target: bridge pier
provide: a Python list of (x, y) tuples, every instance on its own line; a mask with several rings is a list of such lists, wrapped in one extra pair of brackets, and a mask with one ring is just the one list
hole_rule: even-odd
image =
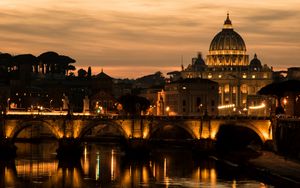
[(83, 153), (83, 147), (81, 141), (77, 138), (70, 138), (64, 137), (60, 139), (59, 140), (59, 146), (57, 150), (57, 158), (60, 159), (80, 159)]
[(0, 138), (0, 159), (11, 159), (16, 157), (16, 152), (17, 148), (11, 140), (12, 139), (6, 138)]
[(215, 151), (215, 140), (208, 138), (207, 139), (203, 139), (195, 140), (194, 144), (193, 145), (193, 151), (197, 154), (201, 155), (202, 154), (207, 154), (211, 153)]
[(131, 158), (147, 157), (149, 156), (150, 150), (149, 145), (147, 140), (142, 138), (130, 138), (128, 141), (126, 149), (126, 155)]

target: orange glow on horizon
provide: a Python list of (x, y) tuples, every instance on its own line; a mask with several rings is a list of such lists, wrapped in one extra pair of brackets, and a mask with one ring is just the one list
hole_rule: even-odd
[[(300, 37), (296, 31), (300, 30), (299, 20), (300, 14), (300, 1), (294, 0), (278, 1), (274, 2), (255, 0), (248, 2), (234, 0), (230, 2), (223, 0), (216, 2), (208, 0), (199, 1), (195, 0), (181, 1), (168, 0), (162, 1), (140, 0), (122, 1), (118, 0), (104, 1), (88, 0), (84, 1), (76, 0), (63, 1), (53, 0), (29, 0), (25, 1), (15, 0), (1, 0), (0, 4), (1, 18), (0, 41), (1, 45), (0, 52), (14, 54), (30, 53), (38, 56), (45, 51), (55, 51), (61, 54), (67, 55), (77, 60), (76, 67), (78, 68), (91, 66), (95, 74), (100, 72), (102, 67), (111, 76), (117, 78), (134, 78), (160, 71), (164, 73), (180, 69), (181, 63), (186, 67), (198, 51), (207, 54), (210, 43), (213, 38), (222, 28), (227, 12), (229, 12), (233, 27), (244, 39), (247, 47), (247, 53), (251, 59), (253, 54), (258, 53), (262, 63), (277, 68), (299, 66), (300, 58), (298, 54)], [(184, 57), (182, 62), (180, 56)]]

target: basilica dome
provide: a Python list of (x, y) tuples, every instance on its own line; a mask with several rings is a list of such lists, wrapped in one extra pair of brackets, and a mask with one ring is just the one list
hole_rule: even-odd
[(245, 66), (249, 64), (248, 55), (246, 55), (246, 46), (244, 41), (242, 37), (236, 32), (234, 30), (232, 26), (232, 23), (229, 17), (229, 14), (227, 14), (227, 17), (224, 23), (224, 25), (221, 31), (216, 35), (215, 36), (211, 42), (209, 49), (209, 54), (207, 58), (207, 65), (220, 66), (228, 65), (233, 66)]
[(246, 47), (244, 41), (240, 35), (232, 29), (224, 29), (216, 35), (211, 42), (209, 50), (211, 51), (224, 50), (231, 50), (246, 51)]
[(250, 67), (261, 68), (262, 68), (262, 65), (260, 60), (258, 59), (256, 54), (254, 54), (254, 58), (250, 61)]

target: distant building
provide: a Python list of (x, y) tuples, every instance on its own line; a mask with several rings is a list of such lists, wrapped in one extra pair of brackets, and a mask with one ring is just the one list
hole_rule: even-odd
[(181, 79), (170, 83), (165, 85), (165, 90), (158, 93), (157, 110), (157, 115), (184, 115), (188, 116), (211, 115), (218, 115), (218, 102), (219, 98), (218, 91), (218, 83), (207, 79), (195, 78), (193, 79)]
[[(262, 65), (256, 54), (249, 64), (249, 58), (246, 52), (246, 46), (244, 40), (238, 33), (234, 31), (229, 15), (227, 15), (222, 31), (217, 34), (213, 39), (210, 45), (209, 52), (205, 63), (200, 52), (197, 57), (192, 59), (192, 63), (188, 67), (181, 71), (181, 78), (200, 78), (213, 80), (219, 84), (219, 97), (218, 104), (220, 109), (228, 109), (223, 111), (230, 114), (229, 109), (232, 113), (235, 111), (241, 114), (243, 113), (247, 113), (247, 104), (251, 98), (247, 98), (250, 96), (255, 96), (257, 92), (265, 85), (272, 83), (273, 79), (272, 73), (273, 73), (272, 69), (266, 65)], [(222, 110), (220, 112), (222, 115)]]
[(160, 99), (160, 97), (164, 89), (164, 86), (155, 86), (142, 90), (139, 96), (141, 96), (147, 99), (150, 103), (150, 107), (148, 111), (148, 115), (153, 115), (162, 114), (158, 112), (157, 103), (157, 101), (163, 100), (162, 99)]
[(300, 67), (290, 67), (289, 69), (288, 67), (287, 76), (290, 81), (291, 80), (300, 80)]

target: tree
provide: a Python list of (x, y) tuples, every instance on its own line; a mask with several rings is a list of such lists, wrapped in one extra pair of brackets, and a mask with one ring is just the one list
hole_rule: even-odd
[(124, 95), (120, 97), (119, 102), (122, 106), (124, 111), (132, 115), (137, 115), (141, 114), (142, 111), (146, 111), (150, 106), (150, 103), (146, 98), (134, 95)]
[(22, 54), (20, 55), (14, 56), (12, 59), (13, 64), (16, 66), (17, 66), (17, 70), (20, 71), (20, 68), (21, 66), (26, 67), (24, 66), (31, 68), (28, 70), (26, 70), (32, 72), (32, 66), (38, 63), (38, 58), (31, 54)]
[(88, 69), (88, 73), (87, 74), (88, 78), (91, 78), (92, 74), (91, 67), (89, 65)]
[[(50, 51), (49, 51), (41, 54), (38, 58), (42, 64), (46, 64), (46, 73), (50, 73), (48, 72), (55, 73), (64, 74), (64, 75), (68, 74), (69, 66), (69, 64), (74, 63), (77, 61), (68, 56), (63, 55), (59, 55), (58, 53)], [(44, 67), (43, 65), (42, 67)]]
[(49, 72), (54, 73), (55, 71), (55, 65), (59, 60), (58, 61), (59, 57), (59, 54), (55, 52), (51, 51), (47, 51), (49, 52), (45, 52), (39, 55), (38, 58), (40, 60), (42, 64), (46, 64), (46, 73), (51, 73)]
[(69, 64), (74, 63), (77, 61), (73, 59), (68, 56), (63, 55), (59, 55), (58, 59), (57, 70), (58, 73), (61, 73), (65, 75), (66, 74), (68, 74), (68, 68)]
[(3, 74), (3, 77), (7, 77), (4, 75), (7, 75), (8, 71), (8, 67), (12, 66), (11, 65), (12, 60), (12, 56), (10, 54), (6, 53), (0, 53), (0, 72), (2, 76)]
[(33, 66), (38, 63), (38, 60), (34, 55), (30, 54), (23, 54), (12, 57), (12, 64), (18, 68), (15, 70), (10, 72), (11, 76), (15, 78), (20, 79), (21, 82), (22, 80), (22, 84), (29, 84), (31, 80), (31, 78), (32, 66)]
[(87, 76), (87, 72), (83, 69), (79, 69), (77, 73), (78, 73), (78, 77), (83, 78)]
[(72, 65), (68, 65), (67, 70), (67, 75), (71, 75), (71, 73), (73, 73), (74, 76), (74, 73), (73, 72), (68, 73), (70, 72), (68, 71), (75, 71), (76, 69), (76, 67)]
[(6, 53), (0, 53), (0, 65), (1, 69), (3, 67), (8, 67), (10, 64), (12, 60), (12, 56), (10, 54)]
[(269, 95), (274, 96), (276, 97), (278, 106), (276, 108), (275, 114), (280, 114), (284, 113), (284, 109), (281, 104), (281, 100), (287, 92), (299, 92), (300, 90), (300, 81), (298, 80), (286, 80), (288, 81), (276, 82), (272, 83), (262, 88), (258, 91), (258, 94), (263, 95)]

